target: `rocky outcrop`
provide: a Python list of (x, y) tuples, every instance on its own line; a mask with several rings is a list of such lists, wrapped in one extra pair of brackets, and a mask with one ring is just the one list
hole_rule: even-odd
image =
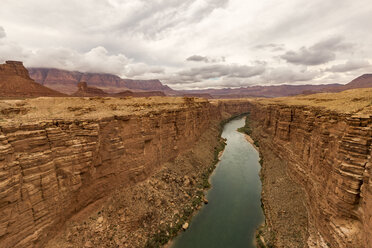
[(64, 96), (64, 94), (58, 92), (43, 86), (37, 83), (31, 79), (27, 70), (24, 66), (22, 62), (14, 61), (6, 61), (6, 63), (0, 65), (0, 97), (26, 97), (49, 96)]
[(16, 61), (6, 61), (6, 63), (1, 65), (0, 66), (0, 75), (5, 76), (5, 75), (9, 76), (13, 76), (16, 75), (25, 79), (30, 79), (30, 78), (29, 74), (26, 68), (24, 67), (22, 62)]
[[(32, 122), (25, 120), (0, 122), (0, 245), (6, 247), (42, 247), (53, 232), (57, 229), (68, 219), (76, 213), (105, 196), (114, 189), (130, 187), (148, 178), (165, 162), (172, 160), (183, 151), (187, 151), (210, 126), (212, 122), (236, 113), (247, 112), (249, 105), (245, 102), (221, 102), (211, 104), (207, 101), (195, 101), (191, 98), (184, 98), (183, 101), (169, 102), (169, 108), (164, 107), (165, 103), (158, 103), (161, 108), (156, 108), (156, 104), (150, 105), (146, 102), (142, 105), (128, 101), (123, 104), (129, 109), (131, 103), (139, 110), (132, 114), (113, 115), (100, 118), (94, 115), (94, 120), (78, 114), (74, 119), (48, 118)], [(93, 104), (99, 111), (101, 99)], [(68, 108), (69, 98), (65, 103), (58, 105)], [(14, 115), (1, 117), (15, 119)], [(42, 104), (43, 99), (37, 99), (38, 104)]]
[(102, 90), (95, 87), (88, 87), (87, 83), (85, 82), (79, 82), (77, 85), (78, 89), (72, 96), (85, 97), (98, 96), (105, 97), (103, 96), (108, 96), (110, 95)]
[(255, 126), (253, 134), (260, 142), (260, 146), (264, 146), (286, 163), (288, 175), (304, 190), (306, 196), (304, 200), (308, 212), (309, 224), (309, 237), (307, 242), (309, 247), (372, 247), (372, 221), (371, 217), (372, 211), (371, 193), (372, 189), (371, 172), (372, 117), (364, 117), (338, 113), (313, 107), (290, 106), (275, 104), (267, 105), (255, 104), (251, 112), (251, 119)]

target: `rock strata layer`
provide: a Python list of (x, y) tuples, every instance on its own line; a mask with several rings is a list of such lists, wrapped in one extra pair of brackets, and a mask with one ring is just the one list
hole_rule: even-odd
[(372, 247), (372, 182), (371, 178), (372, 170), (371, 152), (372, 136), (372, 117), (360, 116), (355, 116), (351, 114), (343, 114), (313, 107), (289, 106), (277, 104), (263, 105), (254, 103), (250, 117), (254, 124), (254, 130), (253, 134), (265, 148), (277, 156), (286, 163), (288, 174), (302, 189), (305, 193), (304, 202), (308, 212), (309, 224), (309, 237), (306, 244), (310, 247)]

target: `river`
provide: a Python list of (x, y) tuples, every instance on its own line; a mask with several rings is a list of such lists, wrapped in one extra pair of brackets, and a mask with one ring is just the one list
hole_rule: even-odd
[(259, 176), (260, 165), (258, 152), (254, 148), (236, 128), (244, 126), (244, 118), (233, 120), (226, 124), (223, 130), (222, 137), (227, 138), (227, 144), (225, 150), (217, 167), (211, 177), (212, 188), (208, 192), (207, 197), (209, 204), (205, 205), (193, 218), (188, 229), (177, 237), (173, 242), (172, 248), (254, 248), (254, 235), (257, 228), (264, 220), (260, 199), (261, 195), (261, 184)]

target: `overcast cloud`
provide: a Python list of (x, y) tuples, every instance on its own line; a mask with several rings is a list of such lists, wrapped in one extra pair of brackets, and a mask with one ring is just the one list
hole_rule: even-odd
[(86, 1), (61, 0), (2, 0), (0, 11), (0, 62), (7, 60), (22, 60), (27, 67), (51, 67), (89, 72), (104, 72), (137, 79), (159, 78), (165, 83), (177, 89), (219, 87), (236, 87), (253, 85), (323, 83), (346, 83), (361, 74), (371, 72), (372, 68), (372, 24), (370, 17), (372, 6), (369, 0), (315, 0), (311, 1), (303, 0), (264, 1), (244, 0), (93, 0)]

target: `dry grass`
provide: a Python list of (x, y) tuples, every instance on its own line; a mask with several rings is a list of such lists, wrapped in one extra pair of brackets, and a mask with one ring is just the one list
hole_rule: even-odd
[(291, 97), (286, 97), (266, 99), (254, 99), (258, 102), (264, 104), (275, 104), (294, 105), (309, 106), (326, 108), (326, 109), (342, 113), (348, 113), (360, 115), (372, 115), (372, 88), (364, 88), (362, 89), (357, 89), (349, 90), (337, 93), (322, 93), (310, 95), (306, 95)]
[(6, 99), (0, 100), (0, 123), (9, 122), (28, 122), (49, 120), (62, 119), (66, 120), (83, 119), (99, 119), (112, 116), (139, 115), (165, 110), (173, 110), (183, 108), (192, 102), (201, 103), (207, 101), (202, 99), (194, 99), (178, 97), (171, 97), (127, 98), (96, 98), (56, 97), (42, 97), (30, 99)]

